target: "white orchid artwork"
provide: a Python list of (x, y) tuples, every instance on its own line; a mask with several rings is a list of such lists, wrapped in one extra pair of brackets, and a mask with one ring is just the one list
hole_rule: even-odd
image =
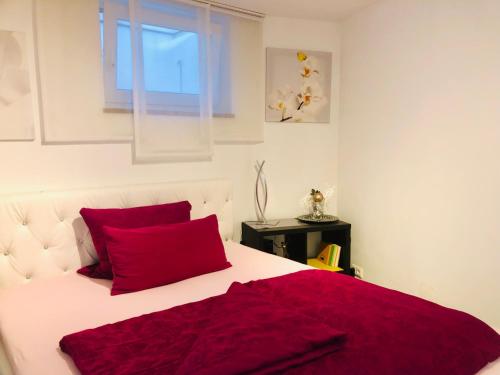
[(0, 140), (33, 140), (34, 136), (33, 115), (30, 81), (27, 57), (25, 33), (21, 32), (0, 30)]
[(267, 48), (267, 78), (266, 121), (288, 123), (311, 122), (329, 122), (330, 116), (331, 57), (331, 53), (271, 48)]

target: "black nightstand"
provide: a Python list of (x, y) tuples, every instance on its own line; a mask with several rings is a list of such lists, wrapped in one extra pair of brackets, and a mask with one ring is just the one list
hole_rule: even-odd
[(344, 269), (343, 273), (353, 275), (353, 271), (351, 270), (350, 237), (351, 224), (341, 221), (325, 224), (309, 224), (301, 222), (296, 219), (281, 219), (276, 226), (267, 226), (258, 225), (253, 222), (242, 222), (242, 244), (271, 254), (273, 250), (267, 246), (264, 237), (280, 235), (284, 235), (289, 258), (302, 263), (307, 264), (307, 233), (312, 232), (321, 232), (322, 241), (329, 243), (336, 243), (342, 247), (339, 263), (339, 267)]

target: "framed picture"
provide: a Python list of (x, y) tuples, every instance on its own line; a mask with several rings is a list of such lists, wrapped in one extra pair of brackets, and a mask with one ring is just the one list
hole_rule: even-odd
[(267, 48), (266, 53), (266, 122), (296, 123), (330, 123), (332, 62), (332, 54), (328, 52), (274, 48)]
[(0, 30), (0, 141), (34, 140), (34, 120), (28, 64), (26, 45), (26, 36), (23, 32)]

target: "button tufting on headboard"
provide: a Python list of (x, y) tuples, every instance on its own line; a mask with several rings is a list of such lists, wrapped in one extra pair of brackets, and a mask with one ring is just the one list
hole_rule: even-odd
[(140, 185), (94, 189), (0, 196), (0, 288), (27, 283), (50, 277), (57, 276), (95, 262), (97, 258), (88, 229), (78, 212), (83, 207), (105, 208), (142, 206), (187, 200), (192, 204), (192, 218), (198, 218), (213, 214), (218, 215), (221, 238), (226, 241), (232, 239), (233, 224), (232, 217), (232, 191), (230, 182), (222, 180)]

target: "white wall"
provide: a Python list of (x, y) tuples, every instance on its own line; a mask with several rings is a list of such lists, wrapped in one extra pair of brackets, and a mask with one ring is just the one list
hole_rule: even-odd
[[(265, 158), (269, 161), (268, 175), (272, 198), (269, 209), (270, 216), (287, 216), (295, 214), (299, 208), (297, 201), (313, 185), (325, 180), (336, 184), (336, 156), (336, 125), (294, 125), (289, 128), (277, 125), (266, 125), (264, 144), (259, 146), (243, 145), (220, 145), (215, 147), (215, 155), (212, 162), (132, 165), (130, 145), (124, 144), (58, 145), (41, 145), (39, 123), (37, 119), (36, 141), (25, 143), (0, 143), (0, 193), (69, 188), (212, 178), (228, 178), (234, 182), (235, 213), (236, 227), (240, 227), (240, 220), (255, 219), (253, 208), (254, 160)], [(338, 39), (335, 28), (328, 24), (307, 22), (311, 39), (319, 41), (310, 46), (307, 39), (301, 37), (299, 30), (288, 33), (281, 27), (294, 25), (295, 21), (280, 19), (267, 19), (264, 26), (266, 44), (281, 47), (331, 49), (329, 41)], [(29, 46), (32, 48), (30, 0), (0, 0), (0, 28), (22, 30), (29, 32)], [(310, 140), (319, 151), (317, 159), (309, 155), (311, 147)], [(239, 240), (239, 228), (234, 239)], [(36, 84), (33, 73), (32, 88)], [(332, 112), (337, 113), (337, 105)]]
[(465, 310), (500, 328), (500, 22), (500, 2), (496, 0), (442, 0), (432, 1), (410, 0), (382, 0), (345, 21), (342, 26), (342, 72), (341, 119), (339, 153), (340, 175), (339, 209), (341, 216), (353, 224), (353, 262), (364, 267), (366, 280), (419, 295), (449, 306)]
[[(338, 128), (340, 76), (340, 38), (337, 25), (333, 23), (286, 18), (268, 17), (264, 25), (264, 47), (271, 47), (315, 50), (332, 52), (333, 65), (332, 80), (332, 101), (331, 118), (329, 124), (297, 124), (267, 123), (264, 128), (265, 134), (265, 142), (254, 149), (254, 158), (266, 160), (266, 174), (269, 186), (270, 200), (268, 208), (268, 218), (288, 217), (304, 213), (298, 201), (314, 187), (322, 189), (337, 185), (337, 150), (338, 141), (337, 136)], [(329, 211), (336, 213), (336, 195), (328, 207)]]

